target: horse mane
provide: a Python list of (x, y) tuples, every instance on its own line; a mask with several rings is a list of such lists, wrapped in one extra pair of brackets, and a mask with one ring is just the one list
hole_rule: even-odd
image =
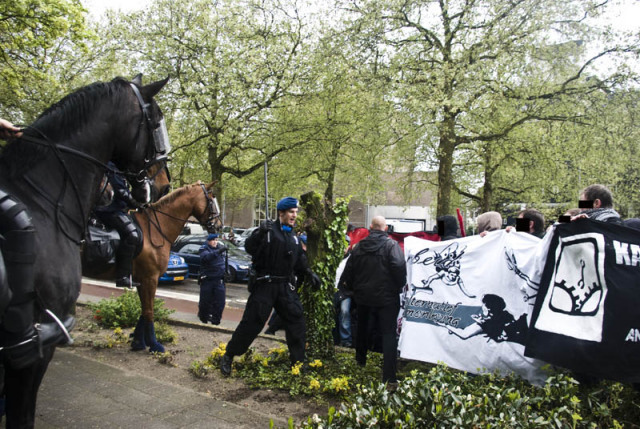
[[(70, 139), (93, 118), (106, 99), (112, 99), (114, 103), (118, 103), (127, 92), (129, 82), (123, 78), (118, 77), (109, 82), (97, 82), (83, 87), (69, 94), (49, 107), (30, 125), (24, 129), (24, 135), (34, 137), (38, 139), (46, 139), (52, 142), (58, 142)], [(9, 177), (14, 177), (32, 168), (40, 161), (51, 155), (50, 149), (43, 145), (31, 143), (22, 138), (18, 138), (7, 144), (0, 154), (0, 164)]]
[(170, 204), (187, 192), (195, 186), (201, 186), (198, 183), (186, 185), (166, 195), (156, 202), (150, 205), (151, 209), (162, 210), (166, 206)]

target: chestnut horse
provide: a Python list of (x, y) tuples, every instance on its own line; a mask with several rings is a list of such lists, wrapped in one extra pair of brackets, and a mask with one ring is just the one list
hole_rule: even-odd
[[(211, 190), (214, 183), (206, 185), (200, 182), (179, 188), (163, 197), (158, 201), (134, 213), (134, 217), (142, 231), (143, 241), (142, 249), (133, 262), (133, 276), (140, 284), (137, 289), (141, 302), (142, 312), (135, 329), (132, 350), (143, 350), (149, 347), (150, 352), (164, 352), (164, 347), (156, 340), (154, 322), (154, 303), (159, 277), (167, 270), (171, 246), (181, 232), (190, 217), (195, 217), (208, 231), (213, 232), (221, 229), (220, 213), (217, 201)], [(92, 266), (83, 266), (83, 271), (101, 278), (112, 278), (113, 267), (103, 267), (105, 270), (96, 275), (100, 267)]]

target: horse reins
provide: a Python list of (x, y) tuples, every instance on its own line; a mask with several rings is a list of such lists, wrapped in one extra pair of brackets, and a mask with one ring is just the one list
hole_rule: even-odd
[[(148, 223), (149, 237), (151, 245), (158, 249), (164, 245), (164, 241), (159, 245), (153, 243), (152, 239), (150, 226), (153, 225), (158, 231), (165, 241), (172, 243), (163, 232), (159, 221), (157, 215), (159, 213), (170, 218), (186, 223), (190, 222), (189, 220), (177, 217), (150, 206), (143, 209), (143, 212), (147, 218)], [(201, 183), (200, 185), (207, 201), (207, 208), (209, 211), (209, 217), (204, 225), (201, 223), (199, 224), (207, 228), (207, 230), (214, 227), (214, 219), (219, 217), (219, 213), (214, 216), (214, 200), (209, 195), (204, 185)], [(154, 214), (155, 222), (153, 222), (146, 210), (151, 210)]]
[[(63, 170), (63, 184), (61, 192), (57, 202), (52, 200), (49, 196), (42, 192), (36, 184), (25, 175), (25, 180), (38, 194), (55, 207), (55, 215), (56, 223), (64, 235), (70, 240), (78, 245), (83, 243), (87, 234), (87, 226), (79, 225), (81, 231), (79, 241), (71, 236), (62, 226), (60, 218), (63, 208), (60, 202), (66, 192), (66, 187), (67, 181), (70, 181), (76, 199), (80, 210), (81, 219), (87, 218), (82, 205), (82, 199), (78, 187), (71, 174), (62, 154), (63, 151), (97, 165), (105, 170), (110, 170), (114, 173), (124, 175), (125, 177), (132, 178), (139, 182), (145, 180), (139, 178), (146, 175), (147, 168), (159, 160), (155, 160), (150, 163), (145, 157), (145, 168), (138, 173), (124, 172), (112, 167), (90, 155), (68, 146), (51, 142), (49, 138), (39, 129), (31, 125), (22, 128), (25, 129), (31, 129), (38, 133), (42, 138), (24, 134), (19, 139), (32, 143), (48, 147), (52, 149), (57, 159), (62, 166)], [(136, 141), (140, 133), (141, 126), (146, 123), (149, 128), (149, 120), (148, 103), (144, 103), (138, 89), (132, 84), (130, 84), (143, 112), (143, 121), (138, 129), (136, 136)], [(147, 145), (155, 149), (155, 143), (151, 146), (147, 141)], [(67, 215), (70, 220), (75, 221), (71, 216)], [(155, 176), (163, 169), (159, 169)]]

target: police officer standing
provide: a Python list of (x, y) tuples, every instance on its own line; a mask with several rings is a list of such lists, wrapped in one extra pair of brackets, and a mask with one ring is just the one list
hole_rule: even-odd
[(311, 271), (299, 239), (292, 230), (296, 221), (298, 209), (298, 201), (291, 197), (285, 197), (277, 203), (278, 220), (274, 222), (267, 220), (246, 239), (245, 248), (252, 257), (255, 280), (250, 279), (249, 289), (250, 293), (242, 319), (232, 336), (221, 361), (221, 373), (226, 376), (230, 375), (233, 357), (244, 354), (264, 326), (273, 307), (283, 320), (292, 366), (297, 362), (304, 362), (305, 354), (306, 329), (302, 305), (294, 287), (295, 275), (307, 277), (313, 287), (320, 288), (321, 282), (317, 275)]
[(224, 282), (224, 277), (226, 269), (226, 262), (225, 253), (228, 249), (218, 241), (218, 234), (208, 234), (207, 241), (199, 250), (201, 266), (200, 273), (200, 290), (199, 309), (198, 316), (201, 322), (205, 324), (209, 322), (215, 325), (219, 325), (226, 301), (226, 290)]
[(94, 213), (98, 219), (106, 226), (117, 230), (120, 236), (120, 240), (116, 254), (116, 286), (121, 287), (136, 287), (141, 284), (132, 280), (132, 266), (137, 246), (141, 243), (141, 237), (132, 219), (128, 213), (129, 209), (138, 208), (139, 205), (132, 196), (129, 190), (126, 180), (122, 175), (118, 174), (115, 164), (108, 162), (107, 178), (114, 191), (114, 198), (112, 203), (105, 207), (95, 207)]

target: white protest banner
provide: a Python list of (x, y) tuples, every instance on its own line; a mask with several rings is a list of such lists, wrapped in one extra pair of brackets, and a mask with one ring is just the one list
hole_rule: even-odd
[(443, 242), (436, 242), (410, 237), (405, 238), (404, 246), (407, 268), (408, 291), (404, 301), (404, 314), (399, 345), (401, 357), (435, 363), (443, 362), (451, 367), (474, 373), (498, 370), (502, 373), (513, 372), (536, 384), (542, 384), (546, 376), (541, 370), (542, 362), (523, 356), (530, 314), (537, 291), (537, 284), (535, 276), (539, 276), (541, 255), (545, 253), (546, 243), (528, 234), (502, 231), (491, 232), (485, 237), (475, 236)]

